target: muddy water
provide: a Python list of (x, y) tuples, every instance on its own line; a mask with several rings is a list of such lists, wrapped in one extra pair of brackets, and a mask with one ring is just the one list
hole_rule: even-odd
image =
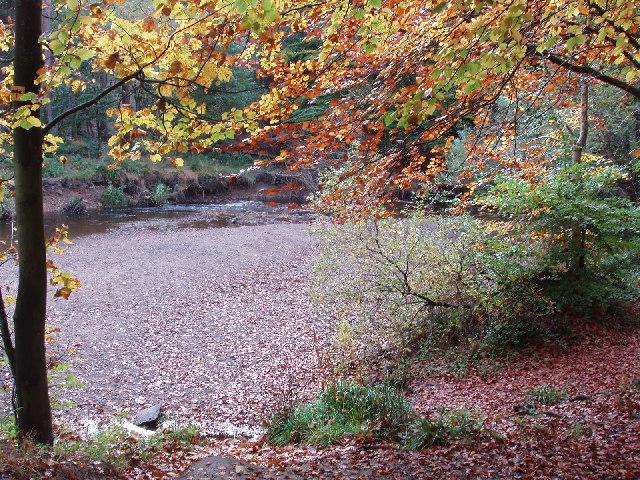
[[(301, 209), (291, 210), (281, 206), (272, 207), (256, 201), (239, 201), (235, 202), (211, 204), (167, 205), (162, 207), (115, 210), (95, 211), (80, 215), (50, 214), (45, 215), (45, 233), (48, 237), (53, 234), (56, 228), (64, 225), (68, 226), (69, 236), (73, 238), (89, 235), (114, 231), (157, 230), (162, 231), (192, 228), (204, 229), (213, 228), (224, 228), (275, 223), (303, 223), (311, 220), (311, 212)], [(0, 238), (10, 242), (12, 227), (10, 222), (0, 223)]]

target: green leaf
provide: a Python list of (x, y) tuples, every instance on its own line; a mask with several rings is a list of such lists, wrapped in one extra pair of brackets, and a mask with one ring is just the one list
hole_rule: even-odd
[(570, 38), (567, 42), (566, 47), (567, 50), (570, 50), (576, 46), (579, 45), (586, 43), (586, 38), (584, 35), (580, 34)]
[(28, 117), (20, 122), (19, 122), (17, 126), (26, 130), (28, 130), (36, 126), (37, 125), (34, 125), (30, 119), (36, 117)]
[(432, 9), (432, 13), (439, 13), (445, 9), (448, 5), (448, 2), (444, 1), (437, 5)]
[(78, 57), (75, 56), (71, 57), (69, 64), (72, 68), (77, 69), (81, 67), (82, 61), (79, 57)]
[(387, 112), (382, 118), (384, 123), (387, 127), (391, 125), (395, 120), (396, 112)]
[(464, 88), (464, 93), (467, 95), (471, 94), (472, 92), (476, 90), (480, 90), (482, 87), (481, 83), (476, 80), (474, 80), (467, 83)]
[(62, 77), (69, 75), (71, 72), (70, 66), (64, 65), (57, 70), (57, 76)]
[(42, 123), (40, 119), (36, 117), (32, 116), (25, 118), (25, 120), (32, 126), (38, 128), (42, 126)]
[(234, 5), (237, 11), (242, 14), (246, 12), (247, 6), (245, 1), (243, 0), (236, 0), (234, 3)]
[(75, 52), (78, 57), (83, 61), (88, 60), (93, 57), (93, 53), (91, 50), (85, 49), (80, 49)]
[(20, 101), (27, 102), (32, 100), (36, 97), (36, 93), (32, 92), (29, 92), (24, 94), (20, 97)]
[(380, 8), (381, 6), (381, 0), (369, 0), (368, 2), (370, 6), (376, 8)]
[(61, 40), (55, 39), (50, 42), (49, 46), (52, 51), (55, 55), (60, 55), (65, 49), (66, 47), (67, 46), (60, 41)]

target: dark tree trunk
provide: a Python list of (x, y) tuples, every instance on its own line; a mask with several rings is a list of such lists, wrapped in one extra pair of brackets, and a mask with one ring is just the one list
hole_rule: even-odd
[[(47, 290), (45, 242), (43, 224), (42, 172), (42, 133), (40, 128), (24, 129), (18, 126), (14, 131), (14, 172), (19, 264), (19, 279), (17, 301), (14, 315), (16, 411), (18, 431), (21, 437), (29, 437), (40, 443), (51, 444), (53, 440), (51, 411), (48, 391), (46, 361), (45, 334), (46, 294)], [(38, 40), (42, 30), (42, 6), (40, 0), (21, 0), (16, 2), (15, 17), (15, 42), (14, 81), (16, 89), (24, 88), (26, 92), (37, 92), (39, 87), (35, 83), (37, 72), (43, 65), (43, 54)], [(21, 101), (15, 100), (15, 107), (21, 106)], [(39, 110), (32, 114), (39, 118)]]

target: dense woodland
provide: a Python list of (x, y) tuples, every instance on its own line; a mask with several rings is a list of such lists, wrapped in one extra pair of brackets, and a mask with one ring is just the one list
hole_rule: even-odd
[[(190, 200), (178, 179), (187, 172), (196, 184), (218, 178), (250, 185), (265, 177), (293, 203), (312, 208), (318, 216), (309, 230), (316, 251), (309, 292), (312, 302), (334, 321), (333, 336), (321, 354), (322, 388), (315, 398), (277, 406), (259, 443), (220, 447), (228, 454), (264, 452), (250, 460), (269, 465), (295, 465), (285, 445), (321, 445), (330, 465), (339, 464), (339, 448), (372, 446), (371, 464), (404, 463), (380, 477), (362, 467), (351, 478), (410, 478), (467, 478), (463, 460), (502, 479), (515, 474), (504, 453), (531, 444), (542, 450), (521, 477), (552, 478), (554, 454), (582, 461), (562, 466), (559, 478), (634, 478), (639, 474), (640, 364), (637, 358), (640, 230), (640, 9), (624, 0), (516, 0), (507, 3), (490, 0), (419, 1), (413, 0), (103, 0), (9, 1), (0, 2), (0, 109), (0, 181), (5, 215), (15, 220), (18, 247), (8, 245), (1, 262), (18, 262), (18, 291), (2, 292), (0, 318), (12, 414), (5, 421), (2, 453), (37, 450), (40, 463), (21, 472), (0, 456), (0, 472), (34, 478), (67, 461), (85, 466), (88, 458), (46, 449), (56, 443), (49, 393), (47, 350), (47, 285), (54, 285), (56, 298), (71, 299), (81, 283), (52, 259), (69, 240), (63, 226), (48, 240), (43, 231), (43, 178), (62, 178), (102, 188), (102, 205), (112, 207)], [(615, 354), (598, 364), (608, 389), (578, 392), (556, 380), (532, 385), (513, 411), (488, 414), (463, 407), (424, 414), (410, 404), (429, 405), (428, 395), (415, 394), (435, 382), (461, 381), (478, 398), (502, 380), (540, 355), (558, 359), (555, 372), (567, 373), (567, 361), (589, 361), (578, 353), (599, 343), (632, 355), (616, 365)], [(151, 449), (158, 459), (183, 469), (196, 433), (172, 432)], [(306, 449), (307, 478), (343, 478), (334, 470), (322, 470)], [(103, 476), (153, 474), (130, 465)], [(608, 436), (607, 414), (626, 430)], [(67, 212), (83, 213), (81, 199), (66, 207)], [(563, 452), (545, 453), (555, 438)], [(572, 423), (565, 419), (580, 414), (592, 420)], [(504, 424), (518, 419), (517, 434)], [(456, 459), (449, 468), (441, 463), (452, 454)], [(627, 444), (616, 460), (609, 453)], [(94, 440), (77, 437), (85, 447)]]

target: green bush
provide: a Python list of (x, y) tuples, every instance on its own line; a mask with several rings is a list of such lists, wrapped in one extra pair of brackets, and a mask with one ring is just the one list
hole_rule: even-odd
[(346, 381), (341, 380), (330, 383), (319, 395), (316, 400), (288, 408), (274, 415), (268, 426), (269, 441), (281, 445), (292, 443), (297, 444), (313, 444), (321, 446), (328, 446), (346, 437), (369, 437), (377, 439), (389, 439), (396, 438), (403, 431), (413, 418), (412, 406), (404, 397), (401, 391), (386, 385), (362, 385)]
[(76, 198), (68, 202), (62, 207), (62, 211), (67, 214), (72, 215), (81, 215), (86, 213), (86, 206), (81, 198)]
[(101, 197), (101, 201), (106, 208), (124, 208), (128, 206), (129, 200), (123, 192), (121, 188), (109, 187), (102, 192)]
[(115, 183), (119, 182), (119, 181), (122, 176), (122, 171), (120, 167), (109, 169), (107, 164), (102, 164), (104, 165), (99, 165), (95, 167), (95, 174), (103, 176), (109, 183)]
[(357, 437), (361, 439), (397, 441), (412, 449), (421, 449), (434, 444), (443, 444), (455, 440), (470, 442), (484, 430), (484, 418), (479, 414), (465, 409), (443, 410), (436, 418), (421, 417), (413, 412), (411, 405), (404, 397), (401, 391), (387, 385), (374, 384), (362, 385), (342, 380), (331, 383), (312, 401), (288, 408), (273, 416), (268, 426), (269, 441), (278, 445), (293, 444), (312, 444), (327, 447), (349, 437)]
[(43, 167), (42, 172), (43, 178), (57, 178), (62, 176), (65, 170), (65, 164), (61, 162), (57, 159), (45, 158)]
[[(508, 172), (498, 177), (480, 201), (507, 221), (505, 230), (495, 243), (495, 252), (501, 255), (494, 264), (504, 270), (501, 281), (505, 295), (513, 296), (512, 289), (530, 291), (545, 315), (548, 304), (558, 310), (587, 313), (595, 308), (603, 309), (611, 305), (637, 298), (638, 270), (637, 255), (640, 251), (640, 210), (627, 199), (617, 195), (617, 184), (626, 178), (622, 169), (602, 161), (592, 161), (568, 166), (550, 167), (544, 172)], [(527, 306), (527, 313), (536, 310), (531, 306)], [(518, 298), (525, 299), (526, 295), (518, 294)], [(514, 260), (520, 258), (520, 267)]]
[(155, 188), (153, 192), (149, 197), (149, 199), (153, 204), (158, 206), (162, 206), (166, 204), (171, 191), (170, 187), (162, 183), (158, 183)]
[(550, 167), (544, 172), (512, 171), (497, 177), (479, 200), (495, 214), (493, 218), (481, 220), (470, 216), (427, 216), (418, 209), (401, 218), (341, 225), (318, 224), (313, 230), (319, 248), (311, 297), (335, 316), (340, 324), (334, 350), (340, 364), (358, 367), (359, 361), (406, 358), (406, 353), (429, 349), (441, 352), (451, 347), (470, 353), (469, 358), (486, 351), (499, 353), (535, 342), (557, 341), (568, 332), (562, 318), (575, 313), (583, 315), (605, 311), (638, 298), (639, 272), (637, 258), (640, 251), (640, 210), (628, 200), (617, 196), (616, 183), (625, 177), (622, 170), (605, 162), (586, 162), (568, 167)]

